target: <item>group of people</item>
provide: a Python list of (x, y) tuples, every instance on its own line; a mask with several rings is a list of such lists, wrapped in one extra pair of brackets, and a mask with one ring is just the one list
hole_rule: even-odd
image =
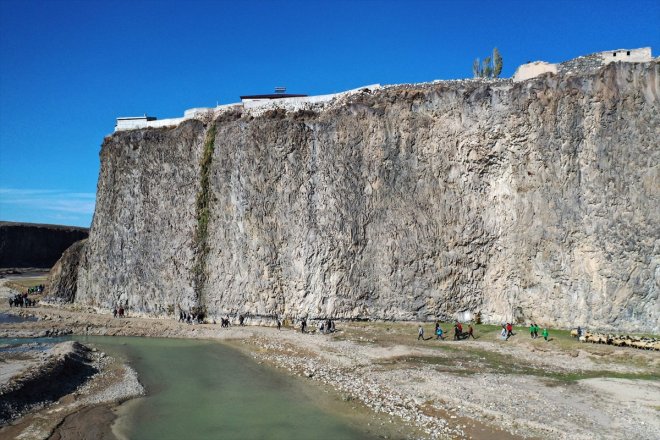
[(116, 318), (124, 318), (125, 316), (125, 311), (124, 307), (120, 305), (113, 308), (113, 317)]
[(37, 294), (41, 293), (45, 289), (45, 285), (41, 284), (36, 286), (35, 286), (28, 288), (28, 289), (27, 293), (32, 294)]
[[(507, 340), (512, 336), (516, 335), (513, 331), (513, 323), (507, 323), (502, 325), (502, 329), (501, 334), (502, 339)], [(529, 328), (530, 332), (530, 336), (533, 340), (539, 337), (539, 326), (535, 323), (531, 323)], [(543, 328), (542, 335), (546, 342), (548, 341), (549, 333), (547, 328)]]
[[(530, 326), (530, 335), (532, 339), (534, 339), (538, 338), (539, 326), (535, 323), (531, 323)], [(543, 328), (542, 335), (545, 341), (547, 342), (548, 340), (549, 333), (547, 328)], [(580, 329), (578, 326), (578, 333), (580, 333)]]
[(471, 324), (468, 325), (468, 329), (466, 333), (465, 331), (464, 333), (462, 325), (459, 321), (456, 321), (454, 325), (454, 340), (460, 340), (467, 339), (471, 337), (474, 339), (476, 339), (473, 333), (475, 331), (474, 330)]
[(187, 312), (180, 309), (179, 318), (179, 322), (183, 322), (191, 325), (196, 323), (201, 324), (204, 320), (204, 312)]
[[(472, 325), (468, 325), (468, 330), (464, 333), (462, 324), (458, 321), (455, 321), (454, 326), (454, 340), (461, 340), (471, 338), (476, 339)], [(445, 331), (441, 328), (439, 320), (435, 324), (434, 334), (437, 339), (447, 339), (444, 335)], [(425, 340), (424, 335), (424, 329), (422, 325), (419, 325), (418, 330), (418, 340)]]
[[(319, 321), (318, 329), (321, 334), (332, 333), (336, 331), (334, 320), (329, 319)], [(307, 318), (301, 318), (300, 325), (301, 333), (306, 333), (308, 325)], [(278, 331), (281, 327), (281, 323), (279, 319), (277, 319), (277, 325)]]
[(529, 328), (530, 332), (530, 337), (533, 339), (539, 338), (538, 337), (539, 326), (537, 324), (533, 323), (531, 323)]
[(334, 322), (330, 319), (328, 319), (324, 321), (321, 321), (319, 328), (320, 332), (323, 333), (331, 333), (335, 331), (335, 326)]
[(28, 298), (28, 293), (18, 293), (9, 298), (9, 304), (10, 308), (14, 306), (23, 308), (24, 307), (34, 307), (36, 304), (36, 300)]
[[(229, 328), (231, 325), (231, 321), (229, 315), (224, 316), (226, 317), (221, 317), (221, 328)], [(238, 316), (238, 320), (239, 326), (244, 326), (247, 318), (245, 315), (241, 314)], [(213, 322), (215, 325), (215, 320)]]

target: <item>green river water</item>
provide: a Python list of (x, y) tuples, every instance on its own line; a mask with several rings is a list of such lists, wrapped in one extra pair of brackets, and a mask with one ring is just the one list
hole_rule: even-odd
[[(118, 411), (120, 415), (115, 424), (115, 432), (128, 439), (303, 439), (374, 439), (379, 437), (364, 423), (356, 422), (356, 418), (340, 416), (341, 411), (328, 410), (327, 400), (339, 400), (328, 396), (315, 398), (326, 393), (306, 384), (301, 380), (284, 375), (269, 367), (261, 365), (235, 349), (214, 341), (121, 337), (74, 337), (80, 342), (97, 347), (111, 355), (125, 358), (136, 371), (147, 392), (145, 397), (132, 400), (121, 405)], [(338, 406), (347, 404), (339, 401)]]

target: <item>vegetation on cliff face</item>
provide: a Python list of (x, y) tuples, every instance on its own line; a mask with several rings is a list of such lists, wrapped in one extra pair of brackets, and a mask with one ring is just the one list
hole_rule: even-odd
[(197, 228), (195, 234), (195, 243), (196, 259), (193, 271), (194, 272), (195, 292), (197, 296), (198, 304), (201, 304), (201, 294), (206, 278), (206, 261), (209, 250), (208, 237), (208, 229), (210, 213), (211, 192), (209, 188), (209, 175), (211, 167), (214, 150), (216, 131), (216, 127), (215, 123), (211, 123), (206, 135), (202, 157), (200, 161), (200, 186), (196, 202), (196, 208)]

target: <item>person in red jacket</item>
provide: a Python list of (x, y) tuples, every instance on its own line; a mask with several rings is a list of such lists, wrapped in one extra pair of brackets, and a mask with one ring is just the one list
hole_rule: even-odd
[(506, 325), (507, 335), (506, 339), (508, 340), (509, 337), (513, 335), (513, 327), (511, 323), (507, 323)]

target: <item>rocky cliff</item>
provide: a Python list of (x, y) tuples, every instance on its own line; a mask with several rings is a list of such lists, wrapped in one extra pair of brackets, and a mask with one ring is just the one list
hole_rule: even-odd
[(63, 252), (73, 243), (88, 236), (88, 229), (79, 227), (42, 224), (21, 223), (0, 221), (0, 268), (50, 268), (61, 257)]
[(74, 243), (64, 252), (59, 260), (54, 264), (49, 273), (46, 285), (45, 292), (46, 299), (41, 302), (74, 302), (77, 289), (78, 275), (78, 271), (80, 267), (80, 260), (85, 244), (88, 240), (84, 239)]
[(175, 127), (120, 132), (104, 139), (95, 216), (78, 275), (77, 302), (103, 307), (125, 300), (133, 312), (164, 316), (178, 308), (204, 307), (211, 316), (239, 314), (385, 319), (473, 318), (478, 314), (484, 322), (533, 321), (550, 325), (659, 332), (660, 231), (659, 62), (613, 63), (593, 73), (548, 75), (515, 84), (507, 80), (472, 80), (396, 86), (353, 95), (304, 111), (271, 110), (261, 113), (235, 109), (216, 113), (211, 120), (189, 120)]

